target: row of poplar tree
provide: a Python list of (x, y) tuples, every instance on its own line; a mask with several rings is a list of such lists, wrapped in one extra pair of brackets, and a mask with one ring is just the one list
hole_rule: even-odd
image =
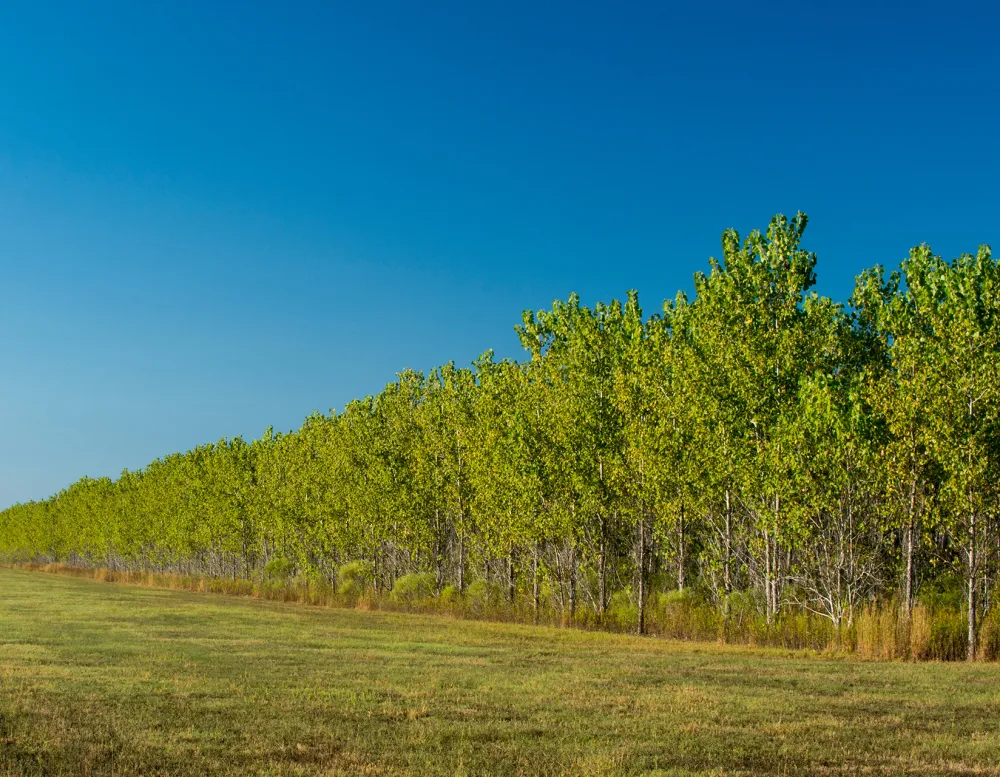
[(572, 614), (582, 606), (603, 613), (614, 593), (626, 590), (639, 611), (640, 631), (651, 586), (695, 587), (723, 608), (732, 592), (750, 594), (769, 621), (794, 608), (823, 614), (839, 628), (868, 602), (895, 600), (908, 611), (921, 584), (944, 575), (960, 580), (967, 609), (970, 653), (998, 570), (998, 423), (1000, 411), (1000, 272), (987, 247), (947, 262), (920, 246), (889, 276), (879, 266), (860, 275), (848, 308), (812, 292), (816, 257), (799, 246), (807, 217), (775, 217), (765, 234), (723, 233), (723, 258), (695, 276), (693, 298), (680, 294), (655, 315), (644, 317), (635, 292), (620, 302), (583, 307), (575, 295), (536, 315), (526, 311), (517, 332), (531, 358), (498, 361), (488, 352), (468, 370), (446, 365), (426, 375), (406, 370), (380, 394), (352, 402), (340, 413), (313, 414), (297, 432), (223, 441), (163, 458), (114, 480), (85, 478), (46, 501), (15, 505), (0, 514), (0, 553), (19, 558), (73, 560), (98, 566), (150, 568), (253, 578), (278, 561), (299, 573), (335, 579), (338, 565), (364, 559), (374, 585), (385, 590), (400, 576), (417, 571), (433, 576), (436, 590), (484, 579), (538, 608), (542, 579)]

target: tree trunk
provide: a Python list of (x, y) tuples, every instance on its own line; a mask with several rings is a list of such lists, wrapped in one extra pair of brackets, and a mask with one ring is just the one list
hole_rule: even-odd
[(764, 539), (765, 543), (764, 556), (765, 567), (764, 576), (765, 610), (766, 620), (769, 624), (772, 619), (772, 607), (771, 584), (772, 573), (771, 564), (771, 546), (769, 533), (765, 527), (764, 532)]
[(516, 587), (515, 566), (514, 565), (513, 552), (512, 550), (507, 559), (508, 569), (508, 600), (512, 605), (515, 599)]
[(574, 544), (570, 549), (569, 590), (569, 598), (570, 620), (574, 620), (576, 612), (577, 576), (576, 548)]
[(914, 559), (914, 537), (915, 529), (912, 519), (907, 528), (906, 547), (905, 584), (904, 600), (905, 612), (907, 619), (911, 618), (913, 605)]
[(912, 613), (913, 600), (914, 566), (915, 513), (916, 495), (916, 479), (914, 478), (911, 484), (911, 490), (906, 541), (906, 553), (904, 602), (906, 616), (908, 620)]
[(440, 594), (444, 584), (444, 577), (443, 560), (444, 555), (442, 547), (442, 534), (440, 528), (440, 521), (439, 508), (435, 508), (435, 583), (436, 591)]
[(772, 565), (772, 613), (776, 619), (779, 613), (779, 602), (780, 594), (779, 581), (781, 576), (780, 551), (780, 546), (778, 542), (777, 535), (773, 541), (774, 555)]
[(465, 559), (464, 538), (460, 534), (458, 538), (459, 550), (459, 559), (458, 578), (459, 594), (464, 593), (465, 587)]
[(976, 545), (977, 537), (976, 514), (974, 510), (970, 515), (968, 563), (968, 651), (967, 656), (969, 661), (974, 661), (976, 657), (976, 612), (977, 596), (976, 583), (977, 549)]
[(778, 527), (780, 527), (780, 497), (775, 494), (775, 505), (774, 509), (775, 523), (775, 536), (773, 542), (773, 559), (771, 565), (771, 593), (772, 599), (771, 608), (772, 616), (776, 618), (778, 614), (779, 606), (779, 589), (778, 582), (780, 575), (780, 550), (778, 540)]
[(639, 539), (637, 552), (638, 570), (638, 620), (637, 633), (641, 635), (645, 633), (646, 629), (645, 617), (646, 595), (646, 555), (645, 516), (640, 518), (639, 529)]
[(607, 583), (606, 579), (607, 559), (607, 531), (606, 518), (602, 516), (601, 521), (601, 540), (599, 562), (599, 612), (602, 616), (605, 614), (607, 603)]
[(686, 547), (685, 540), (685, 521), (684, 506), (682, 502), (680, 509), (678, 529), (678, 557), (677, 580), (677, 590), (680, 592), (684, 590), (685, 584)]
[(540, 599), (539, 561), (539, 550), (537, 541), (534, 546), (533, 559), (533, 605), (534, 621), (537, 625), (539, 619)]
[[(731, 562), (732, 540), (732, 509), (729, 489), (727, 488), (725, 492), (725, 525), (724, 548), (723, 571), (723, 579), (724, 591), (727, 598), (732, 592)], [(728, 611), (728, 604), (725, 609)]]

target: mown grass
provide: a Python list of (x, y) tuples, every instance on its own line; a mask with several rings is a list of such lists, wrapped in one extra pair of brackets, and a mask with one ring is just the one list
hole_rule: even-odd
[(281, 603), (120, 585), (0, 568), (0, 774), (202, 775), (409, 774), (1000, 774), (1000, 672), (993, 664), (871, 663), (772, 650), (695, 644), (603, 633), (464, 621), (438, 616), (311, 608)]

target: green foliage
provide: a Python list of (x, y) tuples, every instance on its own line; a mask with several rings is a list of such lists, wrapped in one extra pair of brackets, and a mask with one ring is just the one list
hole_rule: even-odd
[(460, 599), (460, 593), (455, 585), (446, 585), (441, 591), (439, 595), (439, 601), (442, 606), (454, 606)]
[(283, 558), (278, 558), (270, 560), (264, 568), (265, 579), (284, 582), (289, 578), (293, 570), (293, 566), (291, 562)]
[(357, 560), (343, 564), (337, 571), (337, 592), (346, 597), (357, 597), (364, 593), (370, 584), (372, 575), (371, 566), (368, 562)]
[(435, 581), (433, 573), (426, 572), (422, 573), (410, 573), (397, 579), (391, 591), (391, 598), (394, 602), (413, 605), (424, 602), (430, 598), (434, 592)]
[(484, 610), (490, 608), (497, 607), (503, 600), (500, 588), (481, 579), (476, 579), (468, 588), (465, 593), (465, 601), (468, 607), (474, 610), (477, 609)]
[(628, 589), (622, 589), (614, 592), (610, 599), (607, 611), (607, 622), (622, 631), (634, 631), (638, 622), (638, 607), (635, 601), (634, 593)]
[(960, 610), (964, 603), (965, 592), (961, 580), (950, 576), (942, 576), (926, 584), (922, 589), (919, 595), (919, 601), (932, 611), (941, 609)]

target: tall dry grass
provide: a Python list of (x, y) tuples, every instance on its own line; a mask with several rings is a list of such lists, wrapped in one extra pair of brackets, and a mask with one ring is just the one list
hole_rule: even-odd
[(916, 602), (909, 615), (894, 603), (884, 606), (869, 605), (857, 615), (851, 628), (852, 652), (859, 657), (872, 660), (933, 660), (946, 661), (965, 660), (967, 653), (967, 628), (964, 612), (953, 608), (932, 607)]

